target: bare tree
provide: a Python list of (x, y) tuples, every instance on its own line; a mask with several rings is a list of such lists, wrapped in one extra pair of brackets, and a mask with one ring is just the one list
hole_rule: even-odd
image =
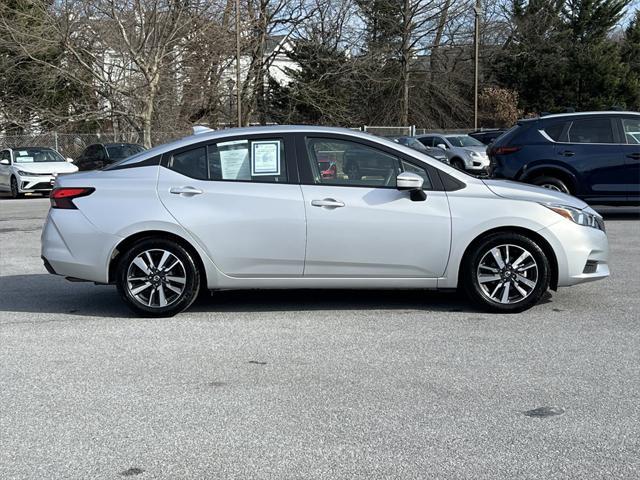
[[(216, 3), (211, 1), (143, 0), (120, 1), (116, 0), (64, 0), (57, 2), (39, 4), (37, 8), (12, 13), (23, 20), (16, 25), (29, 25), (36, 17), (45, 19), (43, 29), (20, 28), (6, 21), (6, 16), (2, 15), (2, 26), (8, 34), (14, 48), (31, 61), (46, 67), (69, 82), (90, 88), (96, 94), (90, 105), (74, 106), (59, 116), (58, 120), (105, 120), (111, 118), (123, 119), (140, 134), (146, 147), (151, 145), (151, 129), (163, 74), (180, 75), (180, 65), (188, 53), (186, 48), (194, 25), (203, 17), (209, 15)], [(42, 52), (61, 46), (64, 56), (53, 63)]]

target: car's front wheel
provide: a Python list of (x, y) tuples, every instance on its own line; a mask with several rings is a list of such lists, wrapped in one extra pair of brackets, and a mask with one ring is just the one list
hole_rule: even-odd
[(15, 199), (20, 198), (22, 195), (19, 190), (18, 182), (17, 181), (16, 177), (12, 176), (10, 182), (10, 189), (11, 197)]
[(461, 282), (467, 294), (476, 304), (489, 311), (507, 313), (515, 313), (524, 311), (536, 304), (549, 288), (551, 271), (548, 259), (540, 246), (533, 240), (519, 233), (504, 233), (500, 232), (483, 238), (465, 257), (461, 271)]
[(455, 158), (450, 161), (450, 165), (462, 171), (465, 171), (465, 166), (464, 162), (461, 159)]
[(116, 275), (116, 282), (119, 294), (131, 309), (141, 316), (156, 317), (169, 317), (181, 312), (188, 308), (197, 298), (200, 287), (200, 273), (192, 256), (184, 247), (170, 239), (161, 239), (147, 238), (139, 241), (123, 254), (118, 263)]

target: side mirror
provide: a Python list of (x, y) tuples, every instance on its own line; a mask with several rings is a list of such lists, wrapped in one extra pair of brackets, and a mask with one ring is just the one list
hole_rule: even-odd
[(442, 149), (445, 150), (447, 149), (447, 146), (444, 144), (441, 143), (436, 145), (437, 147)]
[(397, 176), (397, 189), (401, 191), (410, 191), (410, 199), (415, 202), (420, 202), (425, 201), (427, 197), (425, 192), (423, 190), (424, 179), (420, 175), (410, 172), (403, 172)]
[(424, 179), (419, 175), (414, 173), (408, 172), (403, 172), (397, 176), (397, 190), (406, 190), (410, 191), (417, 190), (422, 190)]
[(68, 157), (67, 156), (66, 161), (69, 163), (73, 163), (74, 161), (72, 158)]
[(0, 159), (0, 165), (10, 165), (10, 161), (6, 159), (2, 159), (1, 161)]

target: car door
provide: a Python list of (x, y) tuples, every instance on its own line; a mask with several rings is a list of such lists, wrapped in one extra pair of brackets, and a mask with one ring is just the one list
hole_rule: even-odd
[(9, 150), (4, 150), (0, 152), (0, 161), (5, 160), (9, 162), (9, 165), (0, 164), (0, 190), (6, 191), (10, 190), (11, 164), (11, 155)]
[(295, 153), (288, 135), (258, 135), (237, 137), (183, 148), (163, 155), (158, 181), (158, 192), (160, 199), (169, 212), (205, 251), (223, 274), (234, 277), (297, 277), (303, 274), (306, 228), (304, 207), (295, 164)]
[(578, 193), (581, 197), (591, 201), (602, 199), (622, 198), (626, 196), (626, 182), (627, 168), (622, 153), (622, 147), (616, 140), (614, 126), (614, 119), (610, 116), (588, 115), (567, 120), (563, 127), (559, 143), (554, 146), (555, 155), (558, 160), (568, 163), (579, 177)]
[[(433, 189), (436, 181), (421, 163), (400, 155), (395, 151), (362, 140), (329, 135), (317, 136), (299, 134), (297, 142), (302, 180), (302, 189), (307, 220), (307, 239), (304, 275), (308, 277), (437, 278), (444, 273), (448, 259), (451, 236), (451, 222), (448, 202), (445, 192)], [(412, 201), (410, 194), (396, 189), (396, 176), (403, 171), (411, 171), (424, 177), (427, 201)], [(332, 155), (338, 170), (334, 178), (323, 178), (318, 167), (318, 159)], [(351, 165), (351, 171), (345, 171), (345, 165)]]
[(629, 115), (620, 117), (620, 122), (623, 139), (622, 150), (627, 172), (626, 178), (627, 192), (627, 199), (631, 201), (640, 201), (640, 115)]

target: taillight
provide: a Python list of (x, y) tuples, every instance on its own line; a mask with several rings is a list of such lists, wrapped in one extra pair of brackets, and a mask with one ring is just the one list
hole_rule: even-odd
[(87, 196), (94, 192), (96, 188), (90, 187), (60, 187), (52, 190), (50, 197), (52, 208), (67, 209), (78, 209), (73, 203), (73, 199), (81, 197)]
[(522, 148), (519, 146), (502, 146), (500, 147), (494, 147), (491, 152), (492, 155), (502, 155), (511, 154), (519, 151)]

